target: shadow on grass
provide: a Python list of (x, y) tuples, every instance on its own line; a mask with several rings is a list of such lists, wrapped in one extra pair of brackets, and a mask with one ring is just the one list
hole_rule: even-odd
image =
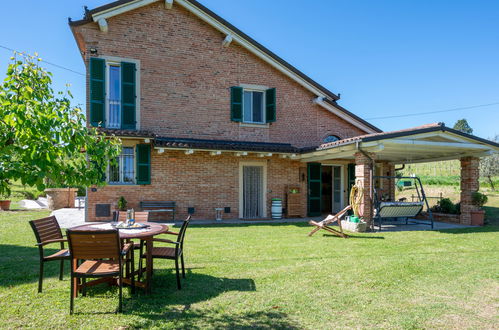
[[(227, 227), (238, 228), (250, 227), (267, 226), (280, 227), (285, 226), (308, 227), (312, 228), (304, 219), (304, 222), (299, 222), (277, 223), (268, 222), (262, 223), (254, 223), (250, 222), (246, 223), (210, 223), (206, 224), (194, 223), (190, 224), (191, 228), (220, 228)], [(182, 224), (181, 222), (175, 222), (174, 229), (180, 228)]]
[(198, 303), (208, 301), (227, 292), (253, 292), (257, 290), (253, 279), (234, 279), (222, 277), (217, 277), (191, 272), (189, 268), (185, 278), (182, 282), (182, 289), (177, 291), (174, 272), (170, 270), (163, 270), (155, 271), (152, 285), (153, 291), (151, 295), (145, 295), (141, 292), (126, 303), (124, 313), (140, 316), (141, 320), (136, 320), (134, 324), (128, 325), (132, 328), (162, 327), (162, 323), (172, 322), (174, 328), (201, 329), (207, 327), (225, 329), (295, 329), (299, 328), (285, 314), (276, 309), (265, 311), (246, 312), (242, 311), (234, 313), (212, 307), (207, 310), (192, 306)]
[[(39, 252), (37, 247), (29, 247), (4, 244), (0, 244), (0, 286), (8, 286), (17, 285), (25, 283), (38, 282), (39, 266)], [(44, 263), (44, 279), (59, 276), (59, 261), (53, 261)], [(69, 260), (64, 262), (65, 271), (64, 278), (69, 279)], [(56, 249), (45, 248), (45, 255), (50, 255), (60, 250)]]
[[(380, 240), (386, 239), (382, 236), (355, 236), (347, 232), (348, 238), (346, 239), (382, 239)], [(321, 236), (328, 237), (332, 237), (340, 239), (344, 239), (343, 238), (332, 234), (324, 234)]]
[(451, 234), (466, 234), (477, 233), (498, 232), (499, 230), (499, 224), (494, 224), (492, 225), (488, 225), (481, 227), (473, 227), (461, 228), (451, 229), (433, 230), (440, 233)]
[(203, 329), (208, 327), (215, 329), (301, 329), (296, 323), (290, 320), (287, 314), (279, 311), (262, 311), (233, 314), (229, 314), (212, 310), (207, 311), (179, 310), (172, 310), (161, 314), (151, 315), (140, 315), (148, 319), (142, 322), (138, 321), (129, 326), (132, 328), (140, 328), (161, 327), (161, 322), (173, 322), (173, 328), (182, 329)]

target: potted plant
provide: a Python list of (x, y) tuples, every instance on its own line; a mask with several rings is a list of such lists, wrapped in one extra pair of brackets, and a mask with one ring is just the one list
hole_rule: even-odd
[(481, 209), (486, 202), (487, 204), (488, 198), (486, 195), (479, 192), (474, 192), (472, 195), (472, 204), (478, 207), (480, 209), (471, 211), (471, 225), (482, 226), (483, 226), (484, 223), (485, 211)]
[(117, 202), (118, 210), (121, 211), (126, 211), (127, 209), (127, 200), (122, 196), (121, 195)]
[(6, 211), (10, 210), (11, 200), (6, 198), (10, 197), (10, 194), (6, 195), (5, 193), (4, 195), (0, 195), (0, 210), (2, 210)]

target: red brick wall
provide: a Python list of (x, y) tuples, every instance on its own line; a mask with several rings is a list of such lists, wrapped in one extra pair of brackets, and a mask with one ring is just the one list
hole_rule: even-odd
[[(111, 204), (111, 210), (116, 210), (118, 198), (123, 195), (128, 202), (127, 207), (139, 210), (139, 202), (145, 200), (169, 200), (177, 202), (177, 220), (187, 217), (187, 207), (195, 207), (195, 213), (193, 219), (215, 219), (214, 207), (231, 207), (231, 214), (222, 214), (225, 219), (239, 218), (239, 162), (246, 161), (254, 161), (265, 162), (267, 167), (267, 217), (270, 217), (270, 198), (285, 198), (286, 185), (293, 184), (298, 184), (302, 186), (302, 191), (306, 191), (304, 182), (299, 179), (299, 167), (304, 165), (298, 161), (287, 159), (282, 159), (275, 156), (263, 158), (255, 157), (237, 157), (232, 154), (223, 154), (215, 157), (206, 152), (196, 152), (191, 155), (186, 155), (180, 151), (168, 151), (159, 155), (157, 151), (152, 151), (151, 185), (115, 186), (111, 185), (101, 188), (97, 188), (97, 192), (88, 191), (88, 198), (87, 221), (109, 220), (109, 218), (95, 218), (95, 203)], [(303, 194), (303, 216), (306, 211), (306, 203), (305, 194)], [(169, 214), (162, 217), (168, 219)]]
[(479, 190), (479, 158), (473, 157), (466, 157), (461, 159), (461, 202), (460, 209), (461, 213), (460, 218), (460, 224), (471, 225), (471, 212), (478, 210), (478, 207), (472, 204), (472, 194)]
[[(163, 2), (159, 2), (108, 19), (109, 31), (103, 34), (95, 22), (73, 28), (77, 37), (85, 43), (87, 48), (97, 48), (99, 56), (114, 56), (140, 60), (141, 129), (148, 130), (163, 136), (292, 143), (297, 146), (318, 145), (326, 135), (333, 134), (345, 138), (365, 133), (359, 129), (312, 102), (314, 95), (234, 42), (227, 49), (221, 46), (225, 36), (178, 5), (174, 5), (171, 10), (165, 10)], [(230, 121), (229, 88), (241, 84), (254, 84), (277, 88), (277, 121), (268, 128), (243, 127)], [(88, 62), (89, 54), (88, 50), (84, 58)]]
[[(363, 194), (359, 209), (359, 213), (370, 226), (373, 216), (373, 205), (371, 195), (371, 160), (363, 154), (359, 152), (355, 154), (355, 162), (356, 166), (355, 168), (356, 184), (359, 180), (363, 188)], [(374, 154), (368, 153), (370, 157), (374, 157)]]

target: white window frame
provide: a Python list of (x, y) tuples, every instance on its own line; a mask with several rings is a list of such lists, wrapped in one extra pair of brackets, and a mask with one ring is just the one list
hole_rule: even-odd
[(140, 130), (141, 128), (140, 116), (141, 104), (140, 102), (141, 98), (140, 90), (141, 86), (140, 71), (141, 73), (140, 60), (120, 57), (112, 56), (98, 56), (106, 61), (106, 97), (105, 95), (106, 103), (106, 108), (105, 112), (106, 118), (106, 126), (107, 128), (108, 112), (108, 103), (107, 101), (109, 93), (109, 88), (108, 63), (112, 63), (121, 65), (121, 62), (127, 62), (134, 63), (136, 67), (136, 75), (135, 77), (136, 81), (135, 85), (136, 89), (136, 105), (135, 103), (136, 116), (135, 118), (136, 126), (135, 130)]
[(119, 181), (115, 182), (111, 182), (110, 179), (110, 168), (111, 164), (108, 164), (106, 172), (106, 180), (109, 185), (114, 185), (112, 186), (121, 185), (136, 185), (136, 176), (137, 172), (136, 163), (136, 148), (133, 146), (122, 146), (122, 150), (124, 148), (131, 148), (133, 152), (133, 166), (134, 172), (133, 181), (131, 182), (124, 182), (124, 171), (122, 170), (123, 166), (123, 161), (122, 152), (118, 157), (118, 163)]
[(119, 67), (120, 69), (120, 76), (119, 81), (121, 86), (121, 64), (120, 62), (110, 61), (106, 61), (106, 100), (105, 105), (107, 122), (106, 126), (107, 128), (116, 129), (121, 129), (122, 123), (122, 115), (121, 92), (121, 88), (120, 89), (119, 112), (118, 116), (119, 120), (119, 127), (110, 127), (110, 113), (111, 109), (110, 104), (110, 92), (111, 72), (110, 67), (112, 66)]
[[(243, 88), (242, 103), (242, 121), (240, 122), (241, 126), (257, 127), (268, 126), (268, 124), (266, 121), (266, 92), (270, 87), (260, 85), (246, 84), (241, 84), (238, 86)], [(245, 111), (244, 92), (263, 92), (262, 105), (262, 122), (245, 121), (244, 117)]]

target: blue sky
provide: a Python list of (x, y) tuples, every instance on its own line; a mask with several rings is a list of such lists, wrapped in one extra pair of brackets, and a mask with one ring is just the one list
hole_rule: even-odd
[[(203, 4), (226, 19), (302, 71), (335, 93), (341, 93), (340, 104), (365, 119), (444, 110), (499, 102), (499, 1), (429, 0), (408, 1), (390, 0), (371, 1), (335, 0), (258, 0), (246, 1), (220, 0), (200, 0)], [(110, 2), (106, 0), (49, 0), (45, 1), (25, 0), (21, 1), (3, 1), (0, 5), (0, 45), (22, 51), (37, 52), (46, 60), (83, 73), (85, 68), (67, 23), (67, 17), (82, 18), (84, 4), (91, 8)], [(499, 103), (491, 106), (448, 112), (406, 117), (369, 120), (383, 130), (393, 130), (442, 120), (451, 127), (459, 118), (466, 118), (478, 136), (487, 138), (499, 133)], [(63, 90), (66, 83), (71, 83), (76, 104), (84, 104), (85, 96), (84, 76), (46, 65), (54, 74), (54, 85), (57, 90)], [(0, 48), (0, 70), (4, 75), (10, 52)]]

